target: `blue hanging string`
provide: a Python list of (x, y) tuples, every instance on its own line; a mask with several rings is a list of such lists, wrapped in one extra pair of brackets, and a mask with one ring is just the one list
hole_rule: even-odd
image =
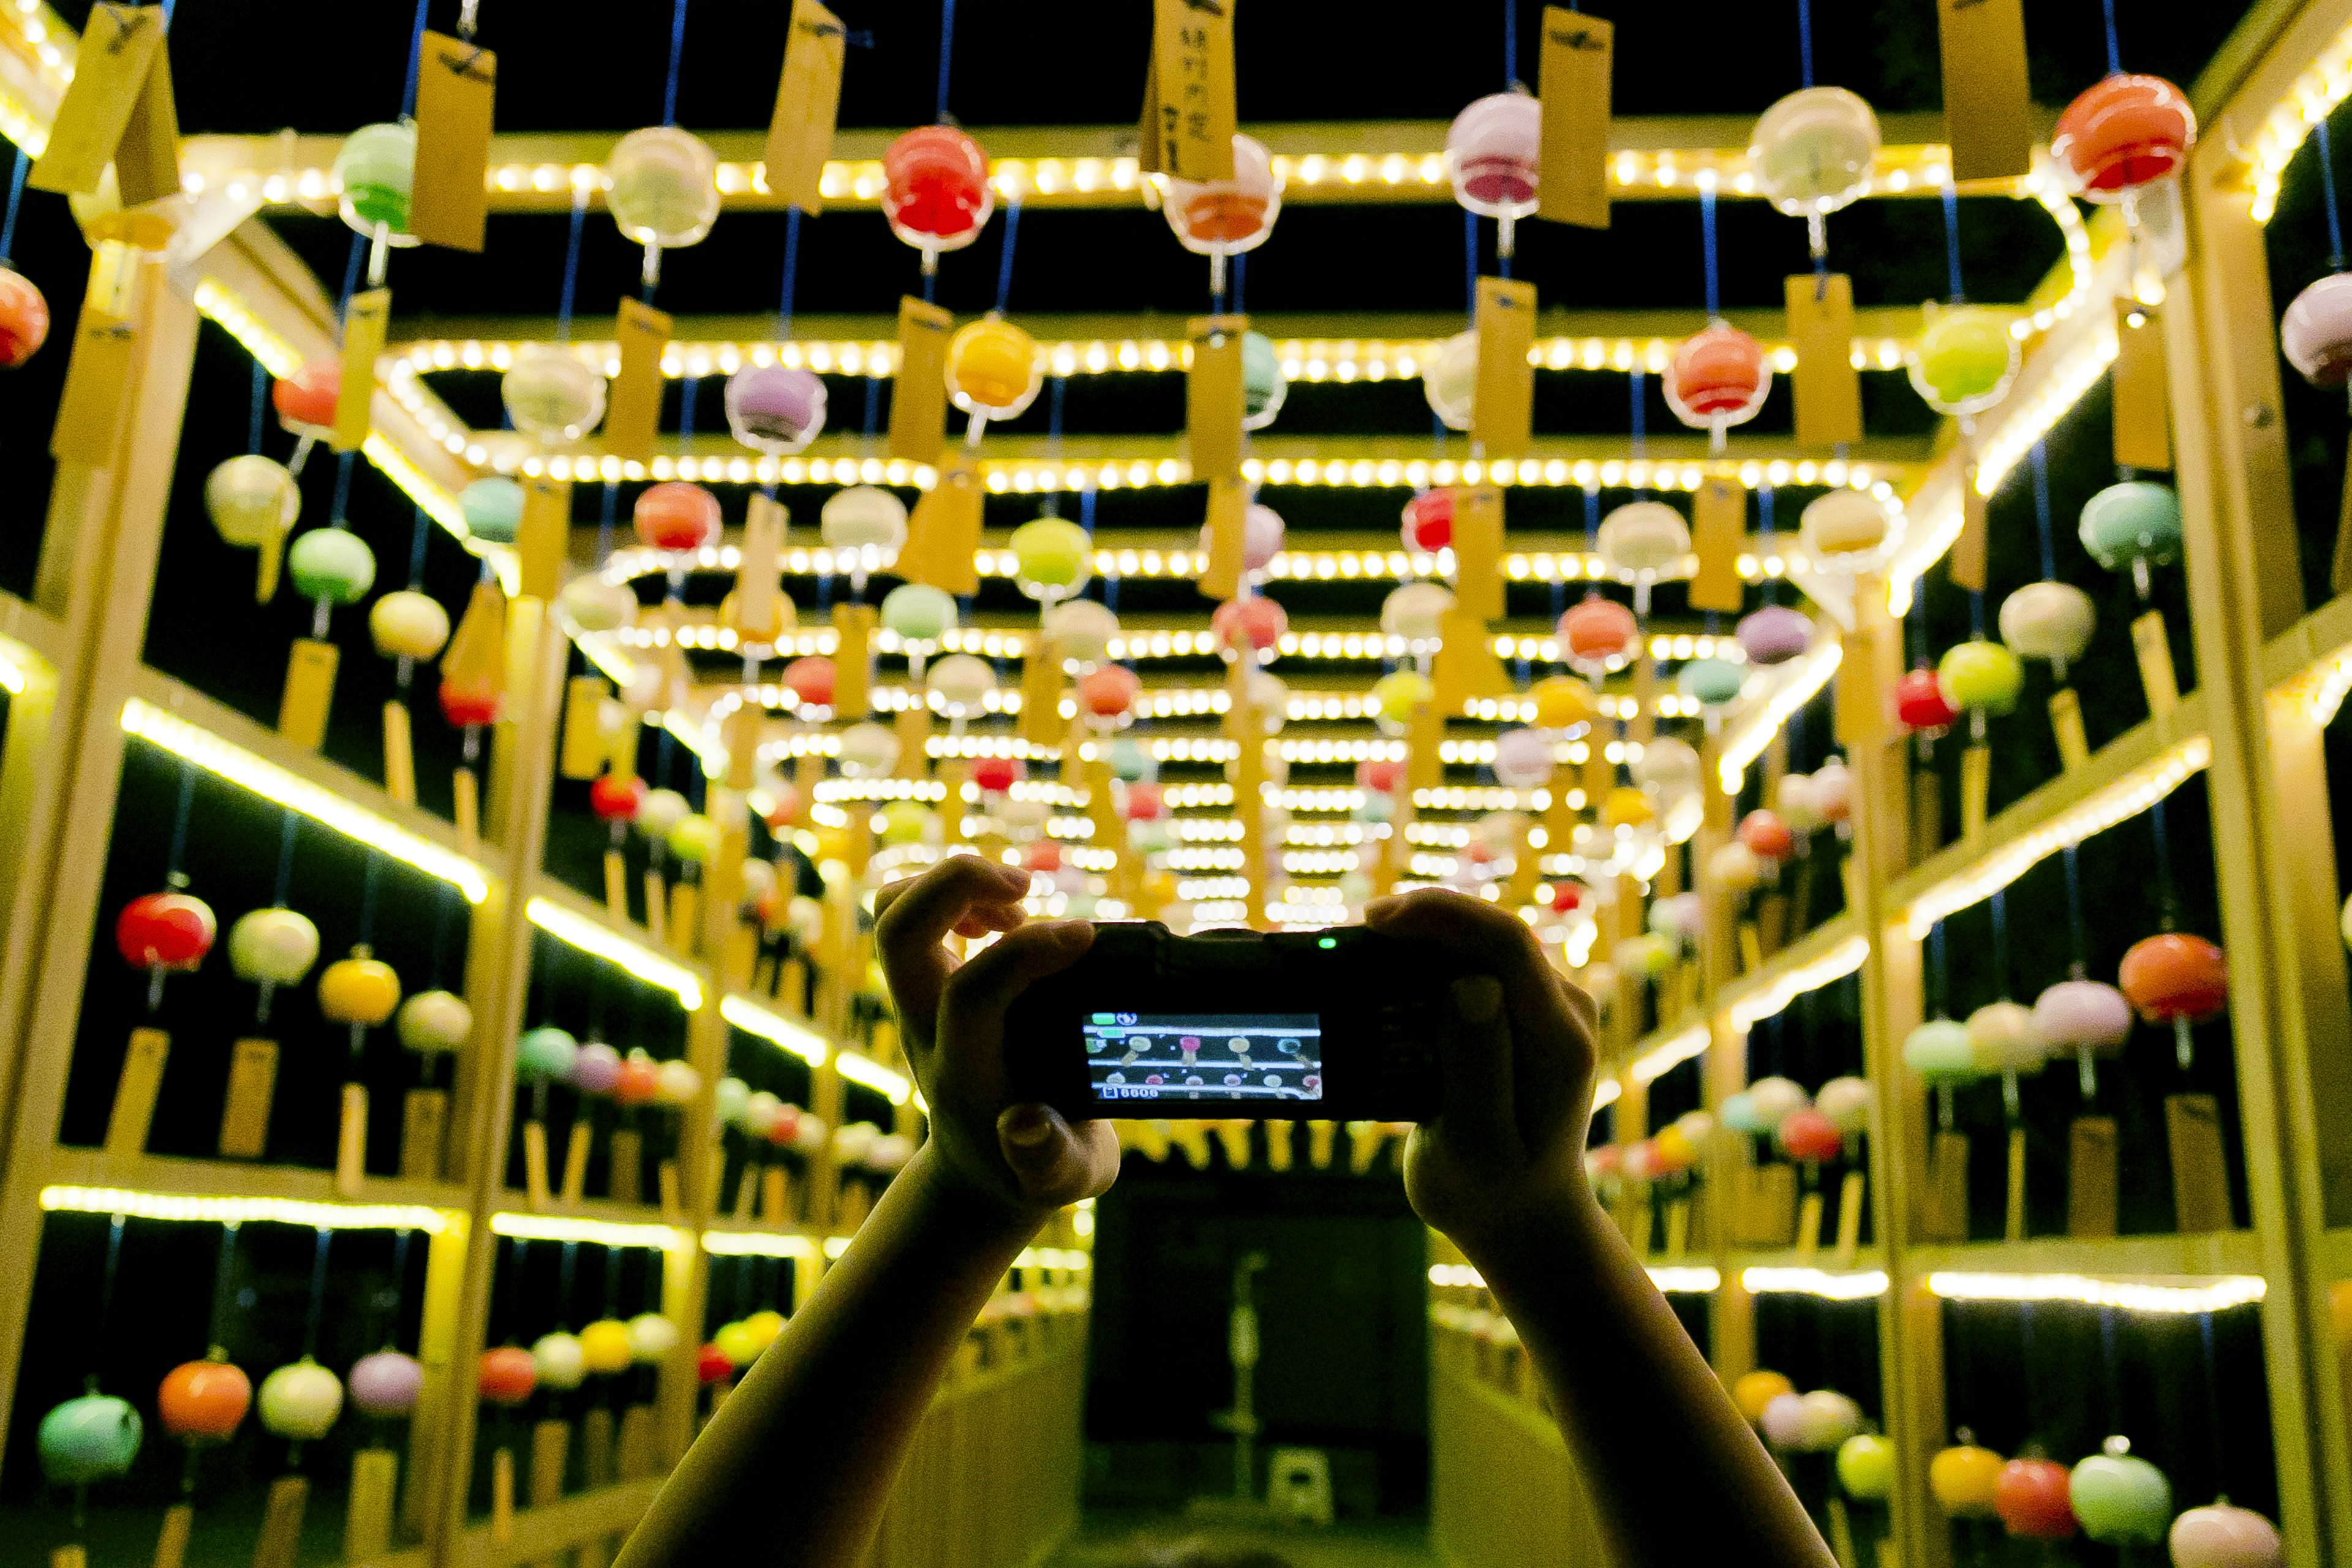
[(1586, 548), (1588, 552), (1597, 552), (1597, 540), (1601, 521), (1601, 494), (1597, 482), (1584, 487), (1583, 494)]
[(184, 759), (178, 790), (173, 825), (166, 865), (166, 883), (176, 886), (181, 879), (188, 827), (191, 815), (195, 777), (194, 762)]
[(1504, 78), (1507, 89), (1518, 81), (1517, 57), (1516, 0), (1505, 0), (1504, 33)]
[(1237, 314), (1245, 313), (1244, 289), (1247, 252), (1241, 252), (1228, 258), (1228, 268), (1232, 311)]
[(428, 514), (419, 506), (415, 508), (415, 519), (410, 558), (408, 584), (412, 590), (420, 586), (425, 560), (431, 523)]
[(331, 521), (339, 524), (346, 519), (351, 480), (357, 453), (353, 451), (339, 454)]
[(13, 243), (23, 193), (31, 158), (19, 148), (16, 152), (4, 219), (0, 217), (0, 268), (10, 265), (13, 255)]
[(777, 336), (779, 340), (789, 340), (792, 331), (796, 280), (797, 257), (800, 240), (801, 209), (793, 205), (786, 210), (786, 231), (783, 256)]
[(2159, 903), (2160, 930), (2169, 931), (2177, 927), (2177, 913), (2168, 847), (2168, 832), (2165, 802), (2160, 798), (2152, 805), (2149, 815), (2152, 835), (2156, 855)]
[(208, 1343), (213, 1346), (223, 1346), (229, 1308), (234, 1298), (232, 1289), (234, 1255), (240, 1222), (232, 1219), (223, 1225), (209, 1324)]
[(363, 862), (362, 894), (358, 931), (359, 942), (372, 945), (373, 922), (376, 912), (381, 857), (370, 849)]
[(1814, 77), (1810, 0), (1798, 0), (1798, 18), (1801, 63), (1801, 86), (1809, 89), (1813, 86)]
[(1950, 302), (1956, 305), (1964, 302), (1958, 220), (1958, 202), (1956, 184), (1948, 179), (1941, 191), (1946, 230), (1948, 290)]
[(559, 342), (570, 342), (582, 241), (588, 205), (588, 193), (584, 187), (576, 187), (573, 195), (559, 308), (557, 330)]
[(289, 900), (299, 817), (291, 808), (282, 811), (280, 847), (274, 889), (273, 907), (285, 908)]
[(303, 1357), (315, 1356), (323, 1310), (328, 1262), (332, 1231), (324, 1226), (317, 1229), (310, 1297), (303, 1342)]
[(248, 436), (248, 452), (258, 453), (265, 429), (265, 412), (268, 405), (268, 394), (270, 379), (267, 367), (261, 360), (257, 358), (253, 362), (251, 371), (251, 396)]
[(1001, 252), (994, 309), (1001, 313), (1007, 310), (1021, 210), (1021, 202), (1017, 194), (1008, 198), (1005, 207), (1005, 226)]
[(2114, 0), (2102, 0), (2108, 72), (2110, 76), (2121, 74), (2123, 69), (2120, 55)]
[(1090, 484), (1081, 490), (1079, 500), (1079, 523), (1090, 541), (1094, 537), (1097, 491)]
[(1972, 637), (1981, 638), (1985, 633), (1985, 595), (1981, 591), (1972, 590), (1969, 593), (1970, 626)]
[(2030, 450), (2033, 495), (2038, 526), (2042, 578), (2046, 581), (2056, 579), (2053, 531), (2048, 478), (2046, 451), (2043, 442), (2037, 440)]
[[(128, 1218), (125, 1214), (118, 1212), (111, 1215), (98, 1310), (91, 1331), (93, 1339), (103, 1344), (102, 1330), (109, 1315), (117, 1280), (121, 1247)], [(91, 1376), (92, 1392), (95, 1388), (95, 1373)]]
[(1477, 281), (1479, 274), (1479, 238), (1477, 215), (1466, 208), (1464, 212), (1465, 284), (1465, 308), (1475, 326), (1477, 303)]
[(1931, 928), (1928, 937), (1930, 970), (1935, 984), (1936, 1015), (1948, 1017), (1950, 1010), (1949, 978), (1944, 921), (1938, 921)]
[[(1777, 491), (1769, 484), (1759, 487), (1758, 493), (1759, 535), (1769, 543), (1776, 530), (1775, 521)], [(1763, 601), (1767, 605), (1777, 605), (1779, 585), (1778, 579), (1769, 574), (1761, 578)]]
[(697, 406), (698, 396), (699, 376), (687, 375), (681, 379), (680, 437), (682, 442), (690, 442), (695, 433)]
[(595, 555), (596, 563), (601, 566), (609, 555), (616, 525), (617, 505), (617, 482), (608, 480), (604, 486)]
[(357, 288), (362, 275), (362, 268), (371, 244), (369, 237), (354, 233), (348, 255), (346, 271), (339, 299), (338, 320), (340, 324), (347, 311), (350, 299)]
[(1994, 890), (1989, 900), (1991, 927), (1991, 946), (1990, 954), (1996, 994), (2006, 998), (2010, 990), (2007, 965), (2006, 908), (2005, 890)]
[[(2330, 271), (2343, 271), (2347, 263), (2333, 165), (2331, 140), (2326, 118), (2323, 116), (2315, 122), (2315, 153), (2319, 169), (2325, 217), (2329, 245), (2328, 260)], [(0, 252), (5, 252), (5, 241), (0, 241)]]
[(878, 375), (868, 374), (866, 381), (864, 406), (864, 435), (871, 438), (877, 430), (880, 382)]
[(413, 22), (406, 77), (402, 98), (402, 119), (414, 116), (419, 82), (422, 38), (426, 26), (429, 0), (418, 0)]
[(676, 124), (676, 108), (688, 5), (688, 0), (677, 0), (671, 31), (669, 60), (665, 89), (663, 123), (667, 126)]
[(940, 41), (937, 89), (937, 120), (943, 124), (948, 121), (952, 42), (954, 27), (955, 0), (941, 0)]
[(168, 34), (175, 7), (175, 0), (161, 0), (160, 6), (163, 29)]
[(1716, 191), (1711, 184), (1701, 187), (1700, 193), (1705, 282), (1705, 308), (1708, 320), (1716, 319), (1719, 312)]
[(1629, 378), (1631, 447), (1636, 457), (1643, 455), (1645, 449), (1646, 429), (1646, 372), (1637, 364)]
[(2063, 851), (2073, 964), (2078, 974), (2086, 967), (2086, 944), (2077, 847), (2069, 845)]

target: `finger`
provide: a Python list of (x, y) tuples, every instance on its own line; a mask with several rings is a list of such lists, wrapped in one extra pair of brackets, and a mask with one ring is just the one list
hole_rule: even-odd
[(1595, 1056), (1597, 1009), (1590, 997), (1559, 979), (1530, 929), (1514, 915), (1483, 900), (1439, 889), (1422, 889), (1400, 897), (1373, 900), (1365, 910), (1365, 924), (1383, 934), (1405, 940), (1426, 941), (1470, 961), (1502, 982), (1517, 1051), (1532, 1065), (1575, 1072), (1591, 1071)]
[(967, 915), (1014, 906), (1028, 886), (1028, 873), (971, 855), (958, 855), (936, 866), (919, 877), (886, 887), (877, 899), (876, 942), (901, 1021), (927, 1034), (938, 1008), (943, 986), (955, 965), (940, 942)]
[(1040, 1206), (1056, 1207), (1097, 1195), (1110, 1185), (1119, 1168), (1116, 1136), (1108, 1122), (1094, 1120), (1071, 1124), (1048, 1106), (1025, 1102), (1007, 1108), (997, 1120), (1001, 1153), (1019, 1184), (1024, 1199)]
[(1027, 985), (1074, 963), (1093, 942), (1095, 927), (1087, 921), (1028, 923), (1004, 936), (959, 968), (948, 982), (943, 1005), (961, 1018), (1000, 1015)]
[(1503, 988), (1492, 976), (1478, 974), (1455, 979), (1450, 988), (1450, 1018), (1441, 1045), (1443, 1081), (1439, 1128), (1449, 1147), (1464, 1152), (1491, 1151), (1515, 1159), (1521, 1144), (1516, 1118), (1512, 1036), (1505, 1012)]

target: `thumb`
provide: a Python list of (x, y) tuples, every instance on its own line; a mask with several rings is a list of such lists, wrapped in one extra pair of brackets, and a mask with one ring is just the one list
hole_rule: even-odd
[(1021, 1189), (1024, 1201), (1053, 1208), (1096, 1195), (1107, 1188), (1118, 1172), (1118, 1153), (1115, 1135), (1105, 1121), (1084, 1121), (1074, 1126), (1051, 1108), (1035, 1102), (1009, 1106), (998, 1118), (999, 1148)]

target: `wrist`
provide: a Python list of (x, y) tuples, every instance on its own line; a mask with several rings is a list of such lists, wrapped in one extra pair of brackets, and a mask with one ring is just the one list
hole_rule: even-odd
[(1587, 1183), (1580, 1180), (1536, 1188), (1493, 1205), (1474, 1223), (1451, 1227), (1446, 1234), (1488, 1283), (1517, 1273), (1527, 1260), (1541, 1260), (1549, 1267), (1564, 1258), (1585, 1255), (1614, 1233), (1614, 1224)]
[(981, 1246), (994, 1246), (1014, 1254), (1031, 1241), (1053, 1213), (992, 1190), (942, 1154), (936, 1138), (924, 1142), (898, 1179), (910, 1182), (926, 1212)]

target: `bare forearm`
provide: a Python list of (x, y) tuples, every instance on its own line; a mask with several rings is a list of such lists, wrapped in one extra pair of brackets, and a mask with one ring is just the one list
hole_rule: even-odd
[(1622, 1568), (1711, 1560), (1824, 1568), (1833, 1561), (1794, 1494), (1598, 1203), (1580, 1194), (1544, 1206), (1533, 1218), (1464, 1246), (1526, 1344), (1550, 1395), (1566, 1440)]
[(890, 1187), (847, 1252), (706, 1426), (625, 1547), (615, 1568), (659, 1568), (709, 1560), (756, 1539), (764, 1561), (794, 1568), (846, 1568), (862, 1561), (903, 1457), (959, 1344), (984, 1302), (1035, 1228), (941, 1177), (926, 1148)]

